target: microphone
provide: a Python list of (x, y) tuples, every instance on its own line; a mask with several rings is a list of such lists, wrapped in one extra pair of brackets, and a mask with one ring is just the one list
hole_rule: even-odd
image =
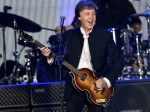
[(60, 16), (60, 26), (63, 27), (65, 18), (67, 17), (63, 16)]
[(4, 6), (3, 8), (4, 12), (8, 12), (7, 11), (12, 9), (12, 7), (10, 6)]
[(10, 6), (4, 6), (4, 9), (12, 9), (12, 7)]

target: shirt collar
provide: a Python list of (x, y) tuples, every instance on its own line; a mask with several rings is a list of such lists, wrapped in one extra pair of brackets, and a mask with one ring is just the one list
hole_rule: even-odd
[[(83, 35), (84, 38), (88, 38), (89, 36), (90, 35), (86, 36), (84, 29), (81, 27), (80, 26), (80, 30)], [(92, 32), (93, 28), (90, 30), (90, 34)]]

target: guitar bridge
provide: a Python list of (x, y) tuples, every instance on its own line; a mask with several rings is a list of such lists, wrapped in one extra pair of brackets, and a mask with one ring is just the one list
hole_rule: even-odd
[(87, 75), (85, 73), (81, 76), (81, 80), (84, 81), (86, 79)]

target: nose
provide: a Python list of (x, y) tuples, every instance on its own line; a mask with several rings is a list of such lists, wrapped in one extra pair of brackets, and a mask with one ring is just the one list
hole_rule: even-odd
[(96, 16), (94, 14), (90, 14), (90, 18), (92, 19)]
[(90, 16), (91, 20), (93, 17), (93, 15), (91, 13)]

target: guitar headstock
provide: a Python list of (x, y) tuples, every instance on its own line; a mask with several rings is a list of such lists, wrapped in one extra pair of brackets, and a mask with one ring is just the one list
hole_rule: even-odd
[(27, 34), (21, 30), (19, 30), (19, 34), (18, 38), (19, 36), (19, 41), (24, 41), (24, 43), (31, 42), (35, 41), (34, 40), (33, 37)]

